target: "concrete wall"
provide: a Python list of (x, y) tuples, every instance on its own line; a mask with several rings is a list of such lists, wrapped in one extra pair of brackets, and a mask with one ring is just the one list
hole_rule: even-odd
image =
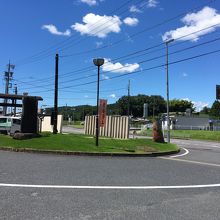
[[(48, 131), (49, 132), (53, 132), (53, 125), (50, 124), (51, 120), (51, 116), (45, 116), (42, 121), (41, 131), (44, 132)], [(62, 133), (63, 116), (64, 115), (58, 115), (57, 126), (58, 133)]]
[[(129, 118), (126, 116), (107, 116), (106, 119), (106, 123), (105, 127), (100, 127), (100, 133), (99, 131), (100, 136), (122, 139), (128, 139), (129, 137)], [(96, 116), (86, 116), (85, 121), (85, 134), (90, 135), (94, 135), (95, 137), (96, 131)]]
[(209, 118), (197, 117), (190, 117), (178, 116), (177, 118), (176, 116), (176, 121), (174, 126), (174, 129), (183, 129), (200, 130), (205, 130), (208, 126), (209, 128)]

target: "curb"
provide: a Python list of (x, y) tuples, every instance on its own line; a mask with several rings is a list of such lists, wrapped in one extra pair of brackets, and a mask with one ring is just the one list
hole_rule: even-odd
[(179, 153), (180, 151), (180, 149), (174, 151), (160, 152), (155, 152), (143, 154), (138, 154), (120, 153), (102, 153), (98, 152), (94, 153), (84, 152), (63, 151), (54, 150), (39, 150), (28, 148), (20, 148), (4, 147), (0, 147), (0, 150), (4, 151), (19, 152), (33, 153), (44, 154), (66, 155), (83, 156), (100, 156), (119, 157), (153, 157), (170, 155)]

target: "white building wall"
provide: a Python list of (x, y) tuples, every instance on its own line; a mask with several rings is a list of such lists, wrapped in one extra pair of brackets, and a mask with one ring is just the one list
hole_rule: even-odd
[[(51, 116), (45, 116), (42, 121), (41, 132), (53, 132), (53, 125), (49, 124), (51, 123)], [(58, 133), (62, 133), (63, 117), (63, 115), (58, 115), (57, 126)]]

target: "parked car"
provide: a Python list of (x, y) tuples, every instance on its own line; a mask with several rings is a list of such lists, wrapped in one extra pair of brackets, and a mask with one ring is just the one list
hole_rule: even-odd
[(18, 132), (20, 132), (21, 128), (21, 118), (17, 117), (5, 116), (0, 116), (0, 133), (4, 134), (8, 134), (12, 135)]

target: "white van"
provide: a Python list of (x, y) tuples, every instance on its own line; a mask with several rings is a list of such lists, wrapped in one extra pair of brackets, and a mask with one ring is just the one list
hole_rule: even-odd
[(4, 116), (0, 116), (0, 133), (13, 135), (15, 133), (20, 132), (21, 128), (21, 118), (19, 117)]

